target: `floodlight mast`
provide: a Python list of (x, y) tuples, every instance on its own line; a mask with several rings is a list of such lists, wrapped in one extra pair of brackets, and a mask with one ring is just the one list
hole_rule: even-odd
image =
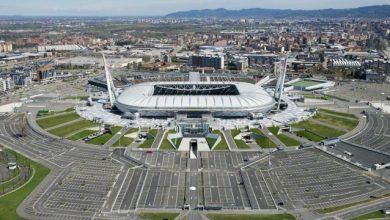
[(277, 110), (281, 109), (280, 108), (280, 105), (284, 88), (284, 84), (286, 75), (287, 67), (287, 63), (288, 53), (282, 61), (281, 59), (280, 66), (280, 73), (275, 89), (274, 97), (277, 102)]
[(116, 93), (111, 74), (109, 70), (109, 67), (106, 60), (104, 53), (102, 53), (104, 63), (105, 71), (105, 75), (107, 84), (107, 88), (109, 97), (109, 101), (112, 108), (113, 107), (115, 102), (116, 97)]

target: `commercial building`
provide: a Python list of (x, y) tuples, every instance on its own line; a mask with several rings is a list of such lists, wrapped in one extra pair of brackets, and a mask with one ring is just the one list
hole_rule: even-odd
[(224, 69), (224, 58), (223, 56), (219, 56), (201, 55), (195, 55), (189, 57), (189, 64), (190, 66), (199, 67), (211, 67), (217, 69)]
[(14, 84), (11, 78), (9, 77), (7, 78), (0, 78), (0, 92), (4, 92), (9, 90), (13, 88), (14, 88)]
[(0, 41), (0, 52), (3, 53), (7, 52), (11, 52), (13, 49), (12, 43), (4, 41)]

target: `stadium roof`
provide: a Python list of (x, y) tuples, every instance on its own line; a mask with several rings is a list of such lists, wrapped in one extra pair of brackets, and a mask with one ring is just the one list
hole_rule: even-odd
[[(153, 82), (148, 82), (134, 85), (123, 91), (116, 101), (118, 108), (122, 110), (126, 108), (134, 111), (143, 110), (164, 110), (183, 111), (187, 110), (196, 111), (209, 111), (252, 110), (258, 111), (267, 110), (273, 107), (275, 102), (273, 98), (262, 88), (253, 84), (242, 82)], [(171, 89), (161, 92), (162, 87)], [(177, 90), (177, 96), (173, 91)], [(227, 94), (221, 94), (221, 92), (227, 92)], [(162, 92), (167, 92), (166, 96)]]

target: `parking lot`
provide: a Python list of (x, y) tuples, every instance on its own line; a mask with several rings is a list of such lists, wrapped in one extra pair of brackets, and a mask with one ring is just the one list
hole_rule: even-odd
[(378, 183), (367, 176), (363, 175), (361, 171), (355, 167), (330, 156), (316, 149), (310, 149), (301, 151), (285, 152), (280, 152), (272, 154), (270, 174), (273, 178), (273, 182), (277, 182), (280, 186), (282, 190), (280, 193), (287, 195), (289, 199), (292, 203), (306, 207), (315, 208), (320, 208), (334, 206), (341, 204), (348, 203), (369, 198), (369, 196), (382, 194), (388, 190), (380, 183)]
[(383, 114), (376, 110), (371, 110), (367, 111), (366, 110), (367, 122), (366, 128), (362, 132), (362, 133), (348, 140), (349, 141), (358, 144), (373, 148), (385, 152), (390, 153), (390, 115), (386, 114)]

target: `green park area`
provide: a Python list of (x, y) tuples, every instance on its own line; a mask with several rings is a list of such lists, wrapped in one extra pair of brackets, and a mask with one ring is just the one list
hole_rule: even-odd
[[(242, 139), (238, 140), (234, 139), (235, 143), (236, 144), (238, 149), (250, 149), (250, 148)], [(234, 138), (241, 133), (240, 130), (236, 129), (232, 129), (234, 130), (231, 130), (231, 134), (233, 138)]]
[[(226, 141), (224, 136), (220, 130), (213, 130), (212, 133), (215, 134), (219, 135), (221, 138), (221, 140), (213, 150), (229, 150), (229, 148)], [(206, 138), (206, 140), (210, 148), (212, 148), (217, 140), (215, 139), (210, 138)]]
[(119, 140), (112, 145), (114, 147), (125, 147), (129, 145), (134, 141), (133, 138), (127, 137), (125, 136), (132, 133), (138, 132), (139, 129), (137, 128), (131, 128), (125, 132), (119, 139)]
[(62, 99), (66, 100), (70, 100), (74, 99), (81, 100), (88, 100), (89, 96), (87, 95), (84, 96), (84, 95), (80, 96), (67, 96)]
[(340, 136), (344, 134), (345, 134), (345, 132), (340, 130), (335, 129), (331, 127), (330, 127), (307, 120), (308, 121), (303, 121), (292, 125), (293, 128), (302, 129), (302, 130), (293, 132), (298, 136), (303, 137), (309, 140), (317, 142), (328, 138), (332, 138)]
[(79, 140), (92, 134), (98, 131), (90, 130), (84, 130), (82, 131), (81, 131), (77, 133), (72, 135), (68, 138), (66, 139), (72, 140), (74, 141)]
[(70, 108), (60, 111), (50, 111), (46, 109), (40, 110), (37, 112), (37, 118), (40, 118), (50, 116), (57, 114), (71, 112), (75, 111), (74, 110), (74, 108)]
[(335, 126), (342, 129), (348, 130), (352, 130), (358, 125), (359, 121), (356, 117), (355, 115), (349, 115), (345, 116), (344, 117), (345, 113), (340, 113), (344, 115), (340, 115), (338, 112), (334, 112), (330, 113), (329, 111), (318, 111), (316, 115), (312, 118), (317, 121)]
[(50, 170), (47, 168), (27, 158), (20, 154), (7, 150), (9, 152), (13, 152), (16, 156), (18, 164), (19, 163), (29, 164), (30, 169), (32, 170), (32, 175), (28, 181), (23, 185), (19, 188), (12, 192), (3, 196), (0, 196), (0, 220), (16, 220), (23, 219), (16, 214), (16, 210), (20, 203), (34, 190), (45, 177), (49, 174)]
[(351, 219), (352, 220), (359, 220), (376, 219), (386, 219), (390, 218), (390, 215), (387, 215), (382, 212), (383, 211), (378, 210), (378, 211), (373, 212), (362, 215)]
[(173, 220), (180, 214), (178, 213), (141, 213), (140, 216), (145, 219), (148, 220)]
[(380, 199), (387, 198), (390, 196), (390, 193), (388, 193), (380, 196), (374, 197), (376, 198), (371, 198), (364, 200), (356, 202), (345, 204), (337, 206), (329, 207), (321, 209), (315, 210), (318, 212), (322, 214), (329, 213), (341, 210), (358, 205), (368, 203), (368, 202), (372, 202)]
[(168, 134), (175, 134), (176, 132), (175, 130), (171, 129), (166, 132), (159, 148), (161, 150), (175, 150), (178, 148), (179, 148), (182, 138), (172, 139), (173, 143), (175, 144), (176, 149), (175, 149), (172, 145), (168, 140), (168, 138), (167, 140)]
[(298, 136), (303, 137), (309, 140), (318, 142), (328, 138), (338, 137), (354, 129), (358, 125), (359, 121), (358, 117), (356, 115), (348, 113), (340, 112), (324, 109), (319, 109), (314, 117), (308, 120), (297, 123), (290, 125), (295, 129), (294, 133)]
[(109, 132), (97, 137), (92, 139), (86, 142), (89, 144), (99, 145), (103, 145), (108, 141), (118, 132), (123, 128), (118, 126), (113, 126), (115, 127), (112, 127), (112, 131), (111, 133)]
[(73, 133), (73, 132), (88, 128), (93, 127), (99, 126), (98, 124), (91, 121), (85, 120), (81, 120), (79, 121), (78, 121), (64, 125), (48, 131), (50, 133), (60, 137), (64, 137)]
[(51, 116), (53, 117), (46, 117), (41, 119), (37, 119), (37, 123), (41, 128), (46, 129), (51, 127), (69, 122), (77, 119), (81, 117), (76, 113), (74, 112), (69, 112), (71, 113), (60, 114), (56, 116), (56, 115)]
[(358, 117), (355, 115), (350, 113), (342, 112), (334, 111), (326, 109), (319, 109), (318, 112), (321, 113), (327, 113), (333, 115), (344, 117), (350, 118), (351, 119), (356, 119), (357, 121)]
[(263, 214), (256, 215), (254, 214), (245, 214), (241, 215), (237, 214), (208, 214), (208, 218), (211, 220), (258, 220), (295, 220), (295, 218), (293, 215), (284, 213), (286, 214), (269, 214), (271, 215)]
[(140, 148), (151, 148), (153, 143), (154, 143), (155, 139), (156, 135), (157, 137), (158, 131), (157, 129), (150, 129), (148, 132), (148, 134), (153, 138), (149, 138), (144, 141), (139, 147)]
[(262, 148), (276, 148), (277, 146), (271, 139), (258, 129), (254, 128), (256, 129), (251, 129), (251, 133), (252, 132), (261, 136), (261, 137), (256, 139), (256, 144)]
[(298, 81), (294, 83), (292, 83), (292, 86), (301, 87), (305, 88), (308, 87), (320, 84), (323, 82), (312, 81), (310, 80), (301, 80), (299, 81)]
[(295, 146), (297, 146), (301, 144), (301, 142), (286, 135), (282, 133), (278, 134), (279, 128), (280, 127), (269, 127), (268, 130), (283, 143), (288, 147)]

